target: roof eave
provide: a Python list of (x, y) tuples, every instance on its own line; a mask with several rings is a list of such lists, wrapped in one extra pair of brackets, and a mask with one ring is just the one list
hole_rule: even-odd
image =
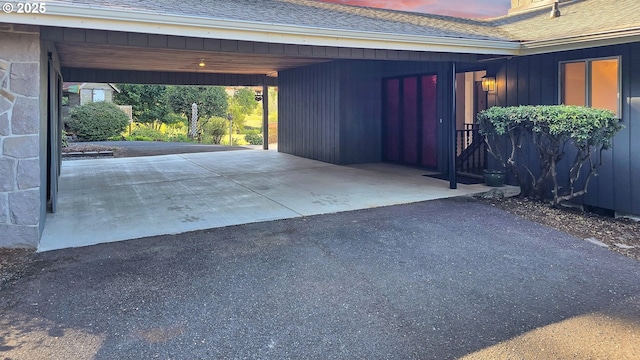
[(375, 49), (502, 55), (516, 55), (520, 48), (519, 43), (506, 40), (493, 40), (413, 35), (322, 28), (270, 23), (263, 23), (155, 13), (62, 4), (47, 3), (46, 14), (8, 14), (0, 13), (0, 22), (32, 25), (132, 32), (194, 37), (290, 44)]
[(585, 35), (572, 36), (558, 39), (552, 39), (528, 41), (522, 42), (521, 49), (519, 55), (530, 55), (550, 53), (554, 52), (575, 50), (587, 48), (615, 45), (630, 43), (640, 41), (640, 27), (632, 27), (634, 28), (622, 29)]

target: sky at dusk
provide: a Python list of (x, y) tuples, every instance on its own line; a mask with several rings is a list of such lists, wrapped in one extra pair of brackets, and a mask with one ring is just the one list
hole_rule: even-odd
[(455, 16), (473, 18), (482, 18), (506, 15), (510, 5), (510, 0), (318, 0), (320, 1), (353, 5), (374, 7), (417, 12)]

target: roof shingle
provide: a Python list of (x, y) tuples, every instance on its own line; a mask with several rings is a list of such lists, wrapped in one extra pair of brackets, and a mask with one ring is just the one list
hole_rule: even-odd
[(86, 7), (127, 10), (170, 15), (194, 16), (214, 19), (242, 21), (257, 23), (288, 25), (338, 30), (386, 33), (405, 35), (444, 37), (495, 40), (508, 40), (508, 36), (489, 22), (437, 15), (416, 13), (319, 2), (310, 0), (217, 0), (213, 1), (191, 0), (174, 1), (170, 0), (59, 0), (55, 3), (78, 5)]

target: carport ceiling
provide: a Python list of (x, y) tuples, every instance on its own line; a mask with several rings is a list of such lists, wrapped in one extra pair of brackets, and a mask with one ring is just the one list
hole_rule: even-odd
[[(326, 59), (295, 57), (280, 55), (236, 53), (166, 49), (154, 49), (123, 46), (64, 43), (57, 43), (56, 46), (62, 67), (119, 70), (158, 71), (179, 72), (199, 72), (237, 74), (273, 74), (281, 70), (330, 61)], [(202, 59), (207, 66), (202, 67), (198, 65)]]

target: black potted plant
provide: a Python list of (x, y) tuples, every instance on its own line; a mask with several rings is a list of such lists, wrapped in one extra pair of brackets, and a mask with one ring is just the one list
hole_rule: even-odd
[(506, 179), (506, 171), (499, 169), (483, 169), (483, 175), (486, 185), (493, 187), (499, 187), (504, 186)]

